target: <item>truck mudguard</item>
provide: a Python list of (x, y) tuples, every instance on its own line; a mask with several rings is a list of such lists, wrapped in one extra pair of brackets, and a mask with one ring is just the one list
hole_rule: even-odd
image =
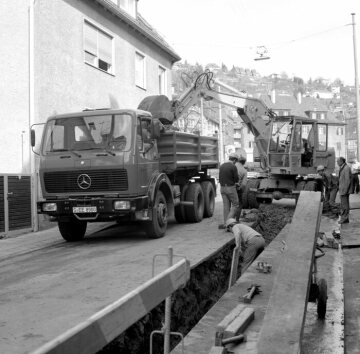
[(160, 173), (159, 171), (155, 171), (153, 175), (152, 176), (148, 191), (149, 201), (149, 206), (152, 207), (154, 202), (157, 191), (161, 189), (167, 201), (169, 213), (171, 215), (173, 215), (174, 209), (174, 200), (173, 196), (172, 185), (168, 177), (165, 173)]

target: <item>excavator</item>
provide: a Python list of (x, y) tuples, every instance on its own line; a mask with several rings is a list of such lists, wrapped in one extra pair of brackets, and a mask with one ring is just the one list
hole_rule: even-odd
[(278, 116), (259, 99), (242, 95), (238, 95), (231, 93), (220, 92), (214, 89), (213, 72), (205, 71), (197, 77), (193, 84), (176, 100), (171, 101), (165, 96), (148, 96), (140, 104), (138, 108), (149, 112), (163, 124), (168, 127), (185, 114), (194, 105), (199, 103), (201, 97), (207, 101), (213, 101), (231, 107), (236, 110), (239, 117), (254, 136), (257, 155), (261, 167), (261, 171), (256, 178), (249, 178), (246, 190), (242, 200), (244, 207), (257, 208), (260, 203), (271, 203), (273, 199), (292, 198), (297, 200), (301, 190), (315, 191), (319, 189), (316, 177), (316, 166), (323, 165), (331, 172), (335, 169), (335, 149), (328, 146), (328, 124), (311, 119), (293, 115), (283, 116)]

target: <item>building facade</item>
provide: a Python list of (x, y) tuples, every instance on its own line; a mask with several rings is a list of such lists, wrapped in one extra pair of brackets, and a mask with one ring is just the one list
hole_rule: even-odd
[(0, 164), (2, 173), (30, 173), (33, 159), (29, 146), (30, 127), (34, 124), (43, 123), (50, 115), (82, 110), (86, 108), (136, 108), (144, 97), (158, 94), (171, 95), (171, 66), (180, 58), (174, 51), (145, 20), (138, 12), (138, 0), (36, 0), (32, 1), (14, 0), (0, 3), (0, 20), (2, 24), (0, 53), (2, 70), (2, 80), (0, 80), (0, 116), (2, 120), (2, 138), (0, 142), (1, 147), (6, 153), (0, 155)]

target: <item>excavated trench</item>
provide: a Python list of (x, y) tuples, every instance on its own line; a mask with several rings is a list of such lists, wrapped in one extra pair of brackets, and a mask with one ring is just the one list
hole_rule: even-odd
[[(175, 292), (172, 297), (171, 322), (171, 331), (180, 332), (185, 336), (227, 290), (229, 278), (233, 244), (228, 244), (212, 257), (191, 270), (191, 277), (186, 287)], [(121, 353), (126, 354), (144, 354), (149, 353), (151, 332), (162, 328), (164, 317), (165, 301), (133, 325), (98, 353), (105, 354)], [(248, 212), (246, 218), (264, 237), (268, 245), (272, 241), (286, 224), (290, 222), (294, 211), (294, 207), (288, 207), (262, 204), (258, 211)], [(163, 336), (155, 335), (153, 342), (153, 353), (163, 353)], [(171, 339), (171, 348), (175, 347), (179, 341), (178, 336)]]

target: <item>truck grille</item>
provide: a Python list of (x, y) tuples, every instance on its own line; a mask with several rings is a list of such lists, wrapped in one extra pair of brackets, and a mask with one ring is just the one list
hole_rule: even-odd
[(87, 170), (46, 172), (44, 172), (44, 183), (46, 192), (51, 193), (93, 192), (112, 191), (126, 191), (128, 188), (128, 182), (127, 171), (124, 169), (120, 169), (116, 170)]

